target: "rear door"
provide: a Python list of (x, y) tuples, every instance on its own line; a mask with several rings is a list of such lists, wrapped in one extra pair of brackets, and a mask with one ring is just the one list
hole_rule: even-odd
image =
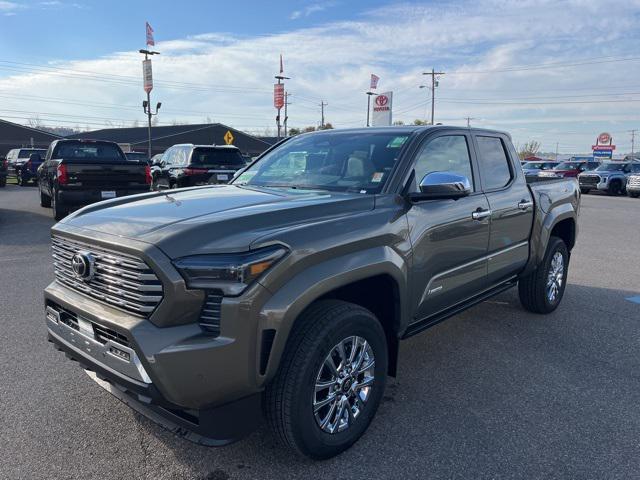
[(509, 138), (504, 134), (478, 133), (474, 135), (483, 190), (488, 201), (490, 210), (490, 232), (488, 252), (488, 281), (493, 285), (514, 276), (522, 270), (528, 259), (530, 234), (532, 227), (534, 213), (532, 196), (521, 169), (515, 167), (518, 158)]
[(471, 195), (456, 200), (446, 199), (425, 200), (414, 203), (407, 212), (410, 238), (413, 250), (413, 265), (411, 273), (411, 285), (415, 308), (414, 321), (424, 320), (477, 294), (486, 288), (487, 278), (487, 266), (486, 255), (489, 236), (489, 205), (481, 189), (474, 156), (471, 136), (467, 130), (449, 130), (427, 138), (419, 148), (413, 161), (415, 180), (409, 188), (409, 192), (418, 191), (419, 182), (426, 174), (436, 171), (447, 171), (466, 176), (474, 187)]

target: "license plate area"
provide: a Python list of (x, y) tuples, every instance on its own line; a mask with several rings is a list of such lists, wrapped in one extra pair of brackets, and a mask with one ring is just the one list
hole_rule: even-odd
[(101, 198), (104, 199), (109, 199), (116, 198), (116, 191), (101, 191)]

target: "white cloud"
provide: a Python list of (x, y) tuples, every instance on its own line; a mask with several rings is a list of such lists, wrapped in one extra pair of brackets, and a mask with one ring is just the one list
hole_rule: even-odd
[(331, 7), (335, 6), (335, 2), (327, 1), (323, 1), (325, 2), (311, 4), (301, 9), (296, 10), (291, 13), (289, 18), (293, 20), (304, 17), (307, 17), (315, 13), (323, 11)]
[[(327, 101), (326, 116), (336, 126), (360, 126), (365, 122), (366, 91), (372, 71), (381, 76), (379, 90), (394, 90), (394, 118), (410, 122), (430, 112), (426, 90), (417, 87), (427, 79), (420, 74), (432, 67), (446, 72), (436, 93), (436, 121), (463, 125), (467, 116), (475, 118), (472, 124), (512, 131), (516, 143), (538, 137), (546, 150), (555, 150), (555, 143), (560, 142), (560, 151), (587, 151), (598, 131), (611, 130), (620, 149), (629, 149), (627, 130), (636, 126), (640, 95), (635, 80), (640, 74), (640, 60), (611, 62), (622, 57), (634, 57), (640, 2), (580, 0), (566, 2), (542, 1), (511, 2), (498, 0), (460, 0), (447, 5), (399, 4), (371, 11), (352, 21), (342, 21), (270, 35), (244, 38), (220, 31), (161, 42), (156, 47), (163, 54), (153, 58), (156, 84), (152, 100), (163, 101), (160, 122), (201, 122), (207, 117), (235, 127), (256, 131), (274, 127), (275, 110), (272, 105), (273, 76), (278, 70), (278, 55), (283, 52), (292, 105), (289, 110), (289, 126), (306, 126), (320, 122), (320, 100)], [(42, 70), (0, 78), (0, 116), (24, 117), (38, 110), (46, 124), (64, 120), (80, 126), (102, 124), (107, 119), (143, 120), (140, 54), (123, 52), (99, 59), (51, 64), (57, 68), (99, 73), (100, 82), (95, 75)], [(553, 68), (494, 72), (515, 67), (555, 63)], [(563, 66), (593, 57), (606, 61), (568, 68)], [(60, 104), (58, 99), (93, 105)]]

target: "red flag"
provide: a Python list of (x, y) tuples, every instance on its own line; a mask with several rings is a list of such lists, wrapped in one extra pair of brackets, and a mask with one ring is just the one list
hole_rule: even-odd
[(376, 89), (379, 79), (379, 77), (374, 74), (371, 74), (370, 87), (370, 89)]
[(146, 45), (150, 46), (154, 46), (155, 44), (154, 38), (153, 35), (154, 31), (148, 22), (146, 22)]
[(283, 58), (281, 53), (280, 56), (280, 74), (283, 74), (284, 71), (283, 66)]

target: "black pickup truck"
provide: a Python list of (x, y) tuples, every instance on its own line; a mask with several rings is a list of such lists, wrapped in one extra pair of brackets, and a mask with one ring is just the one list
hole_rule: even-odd
[(301, 135), (280, 143), (237, 174), (230, 184), (168, 190), (94, 204), (64, 219), (52, 229), (55, 280), (44, 291), (49, 340), (82, 365), (96, 382), (138, 411), (186, 438), (207, 445), (222, 445), (241, 438), (257, 426), (263, 411), (276, 436), (295, 451), (314, 458), (328, 458), (348, 448), (366, 431), (384, 394), (386, 377), (397, 371), (399, 342), (515, 285), (524, 309), (543, 315), (557, 309), (564, 293), (571, 254), (576, 239), (580, 194), (576, 179), (557, 178), (528, 185), (509, 135), (500, 132), (443, 126), (397, 127), (323, 131)]
[(52, 208), (55, 220), (61, 220), (73, 209), (103, 200), (150, 191), (151, 177), (150, 167), (147, 163), (127, 159), (120, 147), (115, 142), (74, 139), (53, 141), (46, 153), (45, 160), (38, 169), (37, 176), (41, 206)]

